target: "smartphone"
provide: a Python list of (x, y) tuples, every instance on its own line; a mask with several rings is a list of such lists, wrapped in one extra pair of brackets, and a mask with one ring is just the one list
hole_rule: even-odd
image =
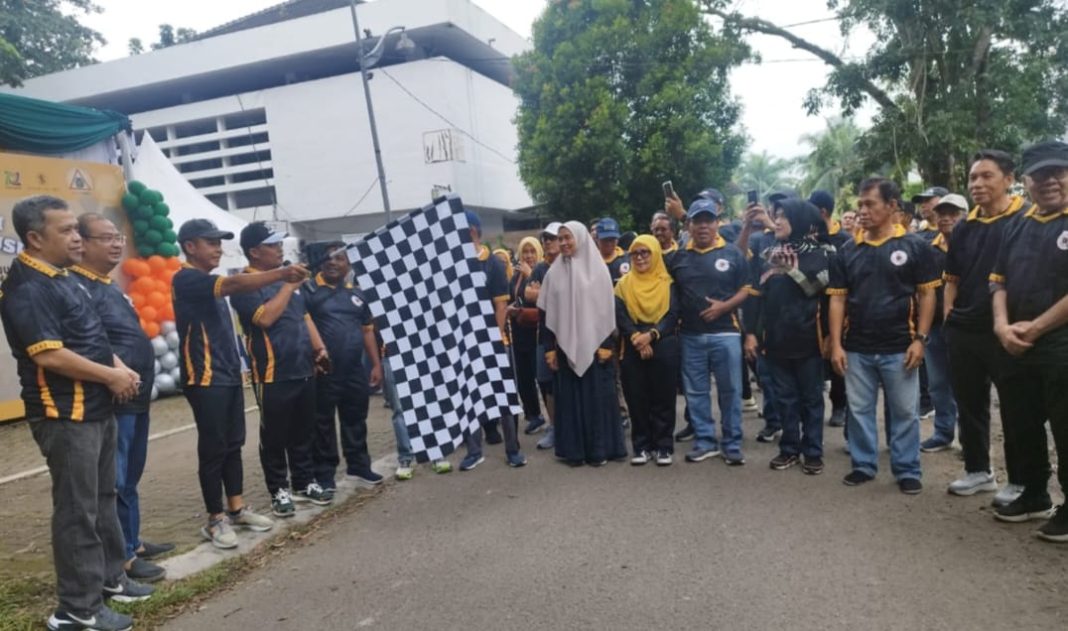
[(663, 182), (662, 186), (665, 199), (669, 199), (675, 197), (675, 193), (672, 182), (671, 180)]
[(759, 195), (757, 190), (751, 190), (747, 192), (747, 203), (750, 205), (757, 204), (759, 201)]

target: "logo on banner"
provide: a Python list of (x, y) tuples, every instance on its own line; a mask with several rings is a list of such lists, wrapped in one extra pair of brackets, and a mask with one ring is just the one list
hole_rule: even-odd
[(902, 250), (896, 250), (891, 254), (890, 259), (892, 263), (896, 266), (901, 266), (905, 264), (908, 260), (908, 256), (906, 252)]
[(21, 188), (22, 184), (21, 179), (21, 173), (18, 171), (4, 171), (4, 179), (5, 187), (10, 188)]
[(75, 168), (71, 173), (69, 183), (69, 187), (71, 190), (87, 192), (92, 190), (92, 183), (88, 176), (80, 169)]
[(718, 259), (715, 264), (715, 269), (720, 272), (727, 272), (730, 268), (730, 262), (726, 259)]

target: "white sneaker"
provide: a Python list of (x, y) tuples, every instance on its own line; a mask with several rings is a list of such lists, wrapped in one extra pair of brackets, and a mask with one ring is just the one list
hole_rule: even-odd
[(252, 511), (250, 507), (245, 505), (237, 515), (231, 515), (230, 520), (233, 526), (243, 528), (255, 532), (265, 532), (269, 531), (273, 528), (274, 522), (268, 518)]
[(980, 492), (993, 492), (997, 490), (997, 484), (995, 476), (992, 472), (973, 472), (967, 473), (962, 477), (952, 482), (947, 489), (950, 494), (961, 496), (970, 496)]
[(758, 411), (758, 405), (756, 401), (755, 397), (751, 397), (747, 399), (742, 399), (742, 411), (747, 412)]
[(648, 451), (643, 450), (636, 453), (631, 459), (630, 463), (637, 466), (647, 464), (651, 459), (650, 455)]
[(1023, 485), (1010, 484), (1006, 484), (995, 496), (992, 501), (992, 506), (998, 508), (1006, 506), (1014, 501), (1023, 493), (1024, 489)]
[(412, 479), (414, 472), (411, 463), (403, 463), (398, 465), (395, 474), (396, 479), (404, 481)]
[(201, 529), (200, 533), (203, 538), (211, 542), (214, 547), (221, 549), (230, 549), (238, 547), (238, 539), (228, 519), (224, 517), (216, 521), (212, 521), (206, 526)]

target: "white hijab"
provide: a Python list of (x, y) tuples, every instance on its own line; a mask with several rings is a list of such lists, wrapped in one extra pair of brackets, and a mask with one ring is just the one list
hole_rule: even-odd
[(581, 377), (593, 362), (596, 351), (604, 340), (615, 330), (615, 312), (613, 288), (609, 271), (586, 227), (579, 222), (568, 222), (563, 225), (575, 236), (575, 253), (570, 257), (559, 256), (546, 274), (536, 305), (546, 313), (546, 327), (556, 335), (558, 346), (566, 355), (572, 370)]

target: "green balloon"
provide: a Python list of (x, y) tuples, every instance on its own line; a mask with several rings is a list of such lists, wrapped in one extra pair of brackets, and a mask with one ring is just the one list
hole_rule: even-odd
[(143, 205), (137, 208), (137, 214), (136, 218), (148, 221), (154, 214), (152, 207), (149, 205)]
[(148, 245), (138, 245), (137, 250), (140, 257), (145, 258), (150, 256), (155, 253), (155, 247)]
[(134, 228), (135, 237), (138, 239), (142, 238), (144, 233), (148, 230), (150, 226), (149, 222), (144, 220), (139, 219), (132, 222), (133, 230)]
[(156, 250), (159, 255), (166, 258), (170, 258), (178, 256), (179, 252), (177, 245), (174, 243), (163, 243), (158, 246)]
[(148, 221), (151, 227), (162, 232), (169, 227), (165, 225), (169, 218), (156, 214), (151, 217)]
[(163, 221), (165, 226), (165, 229), (173, 229), (174, 225), (173, 221), (168, 217), (163, 217)]
[(147, 188), (141, 181), (134, 180), (127, 183), (127, 188), (133, 195), (139, 196)]
[(154, 246), (158, 245), (162, 240), (162, 234), (160, 231), (153, 229), (148, 229), (144, 234), (144, 243), (149, 245)]
[(127, 192), (122, 197), (122, 206), (129, 212), (135, 211), (138, 207), (140, 203), (139, 196), (131, 192)]
[(153, 207), (156, 215), (163, 217), (167, 217), (170, 211), (169, 207), (166, 203), (162, 202), (155, 203)]
[(167, 229), (162, 231), (162, 243), (176, 243), (177, 239), (177, 233), (172, 229)]
[(162, 196), (158, 191), (147, 189), (139, 194), (139, 198), (142, 205), (151, 206), (162, 201)]

